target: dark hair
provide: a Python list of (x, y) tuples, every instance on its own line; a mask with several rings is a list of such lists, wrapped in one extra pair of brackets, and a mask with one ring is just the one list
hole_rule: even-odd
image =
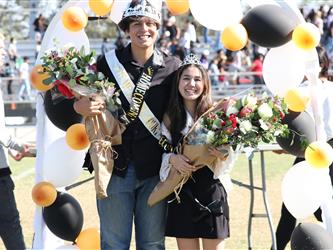
[(324, 77), (328, 78), (328, 71), (330, 66), (330, 62), (327, 54), (325, 49), (323, 47), (319, 46), (317, 46), (316, 49), (318, 54), (319, 62), (321, 69), (320, 74), (319, 72), (319, 77)]
[[(139, 20), (139, 19), (143, 17), (144, 16), (130, 16), (123, 19), (118, 23), (118, 27), (125, 32), (129, 30), (129, 27), (132, 22), (135, 22)], [(128, 8), (133, 8), (137, 5), (141, 3), (141, 0), (132, 0)], [(160, 26), (160, 23), (155, 20), (154, 21), (156, 24), (158, 30)]]
[(192, 66), (198, 68), (200, 71), (202, 76), (202, 80), (204, 84), (203, 93), (198, 99), (195, 115), (195, 120), (200, 116), (212, 106), (211, 91), (210, 81), (206, 70), (201, 65), (193, 64), (188, 64), (190, 65), (185, 65), (179, 68), (176, 73), (175, 78), (174, 84), (172, 85), (171, 94), (166, 114), (167, 114), (170, 122), (169, 129), (171, 134), (172, 142), (174, 146), (178, 144), (178, 142), (181, 137), (181, 132), (184, 128), (186, 124), (186, 113), (184, 104), (183, 99), (179, 92), (178, 88), (181, 77), (184, 71), (188, 68)]
[[(125, 32), (129, 31), (129, 27), (132, 22), (136, 22), (140, 20), (142, 17), (146, 17), (145, 16), (131, 16), (127, 17), (122, 20), (118, 23), (119, 28)], [(160, 23), (159, 23), (153, 19), (152, 19), (148, 17), (146, 18), (148, 18), (154, 21), (158, 30), (160, 27)]]

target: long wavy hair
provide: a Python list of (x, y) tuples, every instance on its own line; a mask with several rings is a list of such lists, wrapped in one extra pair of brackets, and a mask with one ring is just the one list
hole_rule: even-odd
[(326, 50), (322, 47), (321, 46), (317, 46), (316, 49), (318, 54), (319, 62), (321, 69), (321, 71), (319, 73), (319, 77), (324, 77), (328, 79), (328, 80), (332, 80), (332, 78), (332, 77), (330, 77), (328, 71), (329, 71), (330, 63)]
[(169, 102), (167, 111), (166, 113), (169, 119), (170, 124), (169, 124), (168, 128), (171, 134), (172, 142), (173, 145), (177, 145), (182, 136), (181, 132), (184, 128), (186, 124), (186, 112), (184, 103), (183, 98), (179, 92), (178, 88), (180, 80), (184, 71), (190, 67), (194, 67), (198, 68), (201, 73), (202, 77), (202, 81), (204, 85), (203, 91), (201, 95), (197, 100), (197, 105), (195, 113), (195, 120), (211, 107), (213, 103), (211, 96), (211, 86), (207, 71), (201, 65), (193, 64), (188, 64), (190, 65), (185, 65), (179, 68), (175, 76), (175, 80), (172, 86), (171, 94)]

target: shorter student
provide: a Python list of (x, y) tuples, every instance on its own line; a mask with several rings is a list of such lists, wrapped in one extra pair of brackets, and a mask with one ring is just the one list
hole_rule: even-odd
[[(200, 249), (200, 238), (204, 249), (223, 249), (223, 240), (229, 237), (229, 211), (226, 191), (219, 179), (214, 179), (214, 174), (207, 166), (199, 169), (191, 165), (190, 160), (182, 154), (164, 153), (160, 174), (162, 182), (167, 176), (170, 168), (174, 168), (181, 173), (192, 175), (183, 187), (179, 195), (180, 199), (180, 203), (175, 200), (169, 203), (166, 231), (166, 236), (177, 237), (177, 244), (179, 249)], [(162, 132), (172, 145), (176, 146), (198, 118), (212, 106), (210, 82), (206, 71), (201, 64), (198, 58), (195, 55), (191, 54), (185, 57), (181, 67), (177, 70), (176, 81), (173, 86), (168, 108), (162, 124)], [(225, 160), (225, 156), (216, 149), (211, 148), (211, 154), (218, 157), (220, 163)]]

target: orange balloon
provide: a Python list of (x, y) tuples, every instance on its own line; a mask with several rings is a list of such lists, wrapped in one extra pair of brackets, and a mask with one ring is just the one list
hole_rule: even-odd
[(88, 19), (87, 15), (82, 8), (75, 6), (74, 6), (67, 8), (63, 13), (62, 18), (61, 16), (62, 22), (65, 28), (73, 32), (76, 32), (81, 30), (87, 25)]
[(113, 2), (113, 0), (89, 0), (89, 6), (92, 11), (97, 15), (99, 16), (103, 16), (109, 13), (111, 10)]
[(171, 14), (176, 15), (180, 15), (185, 13), (189, 11), (190, 7), (189, 6), (189, 0), (166, 0), (166, 5), (168, 9), (171, 13)]
[(76, 243), (80, 250), (87, 249), (85, 250), (92, 249), (100, 249), (100, 235), (97, 229), (95, 228), (89, 228), (80, 232), (80, 233), (76, 240)]
[(40, 182), (35, 185), (32, 190), (32, 198), (35, 203), (40, 206), (46, 207), (52, 205), (56, 199), (57, 195), (57, 191), (53, 184), (52, 184), (48, 182)]
[(44, 92), (52, 88), (53, 88), (54, 84), (51, 84), (47, 85), (43, 83), (43, 79), (44, 80), (50, 77), (48, 73), (43, 72), (43, 67), (40, 65), (36, 65), (35, 68), (34, 66), (30, 72), (30, 81), (32, 86), (38, 90)]
[(310, 96), (299, 89), (295, 88), (288, 90), (285, 95), (284, 100), (290, 110), (297, 112), (303, 112), (306, 108), (308, 105), (310, 101)]
[(70, 147), (75, 150), (82, 150), (88, 147), (90, 142), (85, 129), (85, 125), (80, 123), (78, 123), (69, 127), (66, 132), (66, 141), (69, 146)]
[(302, 49), (307, 50), (315, 48), (318, 44), (319, 44), (321, 35), (319, 30), (314, 24), (310, 23), (302, 23), (304, 24), (299, 24), (294, 30), (292, 34), (292, 39), (296, 46)]
[(225, 48), (226, 48), (232, 51), (236, 51), (241, 49), (245, 47), (247, 43), (248, 39), (248, 35), (246, 30), (243, 25), (238, 23), (239, 24), (233, 24), (226, 27), (223, 31), (221, 35), (221, 40)]
[(306, 148), (305, 153), (305, 159), (312, 167), (319, 168), (328, 168), (333, 161), (333, 150), (331, 146), (327, 143), (324, 141), (316, 141), (314, 142), (313, 142)]

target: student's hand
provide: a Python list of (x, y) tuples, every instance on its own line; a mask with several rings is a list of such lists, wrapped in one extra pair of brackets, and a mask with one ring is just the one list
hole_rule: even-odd
[(170, 156), (169, 162), (179, 173), (183, 175), (187, 175), (191, 174), (191, 172), (195, 171), (196, 168), (189, 163), (190, 161), (186, 156), (179, 154), (174, 154)]
[(221, 151), (213, 147), (209, 147), (209, 149), (208, 150), (211, 155), (214, 156), (222, 161), (225, 161), (229, 155), (229, 154), (225, 152), (221, 152)]
[(74, 104), (73, 106), (75, 111), (79, 114), (85, 117), (88, 116), (92, 116), (101, 114), (103, 109), (105, 108), (105, 105), (103, 101), (99, 100), (95, 100), (94, 98), (90, 97), (80, 97)]

